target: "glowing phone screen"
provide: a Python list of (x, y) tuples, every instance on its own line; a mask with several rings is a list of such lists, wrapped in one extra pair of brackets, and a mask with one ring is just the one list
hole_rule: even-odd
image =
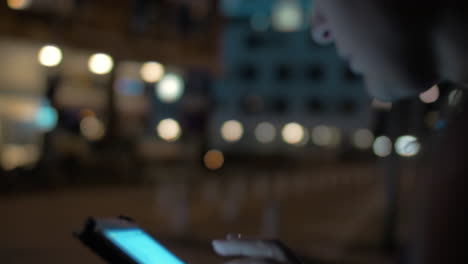
[(131, 229), (109, 229), (104, 231), (104, 235), (139, 264), (186, 264), (170, 252), (141, 229), (137, 228), (133, 228)]

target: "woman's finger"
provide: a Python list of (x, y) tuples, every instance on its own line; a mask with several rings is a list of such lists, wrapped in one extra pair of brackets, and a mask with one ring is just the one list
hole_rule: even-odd
[(256, 258), (264, 258), (271, 259), (275, 260), (279, 262), (287, 262), (287, 258), (284, 253), (282, 249), (275, 242), (266, 240), (244, 239), (230, 239), (228, 240), (217, 240), (213, 241), (213, 247), (216, 253), (222, 256), (242, 256)]

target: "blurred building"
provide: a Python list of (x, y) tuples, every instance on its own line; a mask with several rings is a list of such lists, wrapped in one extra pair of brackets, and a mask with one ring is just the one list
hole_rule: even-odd
[[(321, 46), (315, 43), (311, 35), (310, 26), (311, 2), (295, 0), (291, 1), (246, 1), (221, 1), (221, 8), (227, 20), (221, 43), (221, 56), (223, 72), (215, 87), (214, 94), (216, 105), (210, 124), (210, 146), (228, 152), (240, 154), (299, 154), (303, 157), (314, 157), (314, 153), (322, 157), (324, 151), (337, 152), (350, 147), (355, 148), (353, 138), (356, 132), (365, 129), (371, 137), (370, 127), (371, 117), (370, 100), (366, 93), (360, 78), (351, 72), (344, 61), (340, 59), (332, 45)], [(373, 139), (369, 138), (364, 148), (370, 148)]]

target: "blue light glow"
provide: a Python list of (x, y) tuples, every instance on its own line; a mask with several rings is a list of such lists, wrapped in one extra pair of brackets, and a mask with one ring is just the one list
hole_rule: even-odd
[(51, 106), (47, 103), (43, 103), (38, 109), (36, 113), (35, 119), (35, 123), (38, 128), (42, 131), (49, 131), (53, 130), (56, 126), (58, 121), (58, 115), (56, 110)]
[(179, 259), (142, 230), (137, 228), (133, 228), (131, 229), (110, 229), (104, 231), (105, 236), (117, 245), (122, 250), (135, 260), (138, 264), (184, 264), (184, 262)]

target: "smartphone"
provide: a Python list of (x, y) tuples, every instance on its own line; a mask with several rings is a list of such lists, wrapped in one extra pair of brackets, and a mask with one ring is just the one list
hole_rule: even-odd
[(89, 218), (86, 223), (84, 229), (80, 232), (74, 232), (75, 236), (96, 253), (103, 258), (109, 263), (116, 264), (187, 264), (176, 256), (137, 225), (129, 217), (119, 217), (111, 219), (99, 219)]

